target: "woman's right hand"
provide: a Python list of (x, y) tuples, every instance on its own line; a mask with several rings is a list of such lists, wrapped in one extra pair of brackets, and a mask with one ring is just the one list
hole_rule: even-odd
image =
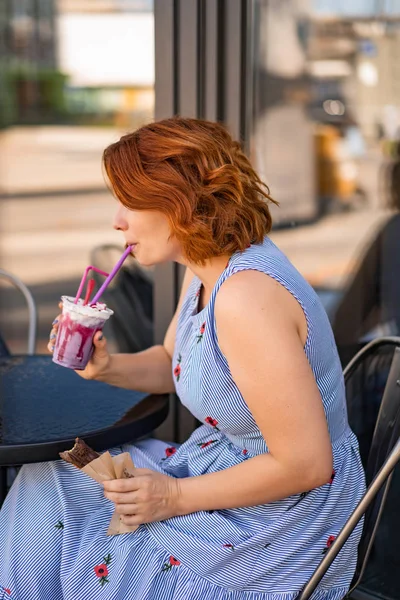
[[(108, 369), (110, 361), (110, 354), (108, 353), (106, 340), (102, 332), (98, 331), (93, 338), (94, 348), (93, 355), (84, 370), (76, 370), (75, 372), (83, 378), (88, 380), (93, 379), (99, 379)], [(62, 319), (62, 314), (59, 314), (54, 320), (52, 324), (52, 328), (50, 333), (49, 342), (47, 347), (50, 353), (53, 353), (55, 342), (57, 336), (59, 325)], [(62, 303), (60, 303), (58, 307), (62, 308)]]

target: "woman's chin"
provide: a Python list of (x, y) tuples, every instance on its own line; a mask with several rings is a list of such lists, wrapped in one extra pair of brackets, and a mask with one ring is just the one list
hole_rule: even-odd
[(161, 261), (157, 261), (140, 253), (134, 252), (132, 254), (136, 260), (141, 266), (146, 267), (152, 267), (159, 263)]
[(144, 267), (153, 267), (157, 265), (166, 264), (177, 259), (174, 256), (167, 252), (163, 254), (159, 253), (148, 252), (144, 251), (144, 249), (137, 245), (132, 253), (131, 253), (140, 265)]

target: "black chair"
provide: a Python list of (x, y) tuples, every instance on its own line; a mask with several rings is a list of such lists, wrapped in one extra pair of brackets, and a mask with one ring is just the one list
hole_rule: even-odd
[[(151, 271), (145, 269), (132, 257), (128, 257), (123, 266), (103, 295), (103, 299), (114, 312), (112, 319), (106, 324), (105, 333), (111, 332), (119, 352), (130, 353), (141, 351), (153, 345), (153, 284)], [(114, 245), (103, 245), (93, 249), (90, 260), (92, 265), (108, 273), (122, 253), (124, 248)], [(104, 279), (94, 271), (92, 275), (99, 287)]]
[[(372, 411), (367, 412), (366, 423), (370, 425), (372, 412), (377, 411), (376, 423), (372, 435), (368, 427), (364, 441), (364, 461), (367, 439), (371, 434), (371, 441), (367, 459), (365, 463), (368, 490), (344, 526), (329, 550), (296, 600), (308, 600), (347, 540), (361, 518), (365, 515), (365, 521), (361, 541), (359, 546), (356, 572), (346, 598), (361, 599), (372, 597), (356, 590), (361, 582), (374, 542), (392, 480), (394, 468), (400, 460), (400, 338), (381, 338), (373, 341), (363, 348), (350, 362), (344, 372), (347, 389), (358, 388), (354, 403), (348, 398), (349, 414), (358, 412), (365, 401), (364, 391), (367, 397), (374, 400)], [(382, 385), (381, 377), (385, 377), (387, 373), (386, 383)], [(356, 420), (356, 426), (361, 424)]]
[[(397, 338), (380, 338), (367, 346), (363, 345), (354, 356), (360, 358), (351, 360), (344, 371), (346, 390), (348, 417), (350, 425), (357, 437), (359, 443), (362, 462), (366, 470), (368, 462), (373, 437), (382, 400), (395, 351), (398, 345)], [(362, 348), (366, 349), (361, 352)]]
[(377, 328), (386, 333), (377, 333), (374, 337), (381, 335), (400, 335), (400, 280), (396, 275), (400, 268), (400, 208), (395, 201), (396, 212), (392, 213), (370, 241), (357, 262), (357, 269), (344, 286), (344, 290), (332, 316), (332, 326), (341, 359), (344, 365), (353, 357), (358, 350), (359, 341)]

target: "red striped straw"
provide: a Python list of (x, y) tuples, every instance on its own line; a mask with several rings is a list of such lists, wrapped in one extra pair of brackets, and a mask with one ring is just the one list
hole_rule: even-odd
[(89, 279), (88, 283), (84, 300), (83, 305), (87, 305), (90, 297), (94, 289), (95, 285), (95, 280), (93, 279)]

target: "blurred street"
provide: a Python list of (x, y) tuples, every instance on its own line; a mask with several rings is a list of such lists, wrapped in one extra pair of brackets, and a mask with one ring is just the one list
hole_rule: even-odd
[(117, 140), (124, 132), (112, 128), (88, 127), (42, 126), (44, 127), (15, 127), (2, 132), (0, 138), (0, 193), (10, 195), (26, 195), (83, 190), (104, 189), (104, 181), (101, 169), (101, 153), (107, 145)]

